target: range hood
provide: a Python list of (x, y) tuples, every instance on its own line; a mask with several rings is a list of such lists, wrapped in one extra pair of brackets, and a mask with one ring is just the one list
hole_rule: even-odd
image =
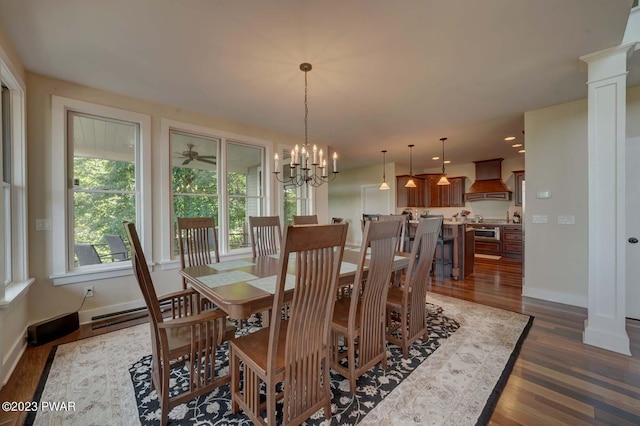
[(465, 194), (465, 201), (490, 200), (511, 200), (512, 193), (501, 180), (501, 168), (502, 158), (494, 159), (474, 162), (476, 165), (476, 180)]

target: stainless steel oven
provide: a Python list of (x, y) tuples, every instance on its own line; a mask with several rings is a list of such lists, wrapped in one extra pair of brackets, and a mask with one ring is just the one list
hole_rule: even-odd
[(481, 227), (474, 227), (475, 240), (488, 241), (500, 241), (500, 227), (483, 226)]

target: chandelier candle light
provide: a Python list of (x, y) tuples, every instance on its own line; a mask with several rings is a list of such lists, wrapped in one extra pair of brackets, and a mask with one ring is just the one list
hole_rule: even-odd
[(448, 139), (446, 138), (441, 138), (442, 144), (442, 175), (440, 179), (437, 183), (437, 185), (451, 185), (446, 176), (445, 169), (444, 144), (444, 142)]
[(305, 129), (304, 144), (301, 148), (296, 144), (294, 148), (290, 151), (290, 176), (280, 178), (279, 159), (277, 152), (274, 156), (274, 169), (273, 173), (278, 181), (285, 184), (285, 186), (295, 186), (310, 185), (314, 187), (318, 187), (324, 183), (333, 181), (338, 173), (337, 162), (337, 154), (335, 151), (332, 156), (333, 164), (333, 169), (332, 176), (329, 177), (327, 162), (322, 149), (319, 150), (315, 144), (311, 150), (308, 145), (308, 94), (307, 73), (312, 70), (312, 65), (308, 63), (301, 63), (300, 70), (304, 72), (305, 78), (305, 93), (304, 102), (305, 108), (304, 123)]

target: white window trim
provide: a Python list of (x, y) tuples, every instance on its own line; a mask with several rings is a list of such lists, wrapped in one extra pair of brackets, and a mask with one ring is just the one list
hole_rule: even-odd
[(12, 157), (12, 227), (13, 279), (12, 283), (6, 286), (0, 286), (0, 309), (8, 308), (25, 294), (35, 279), (29, 277), (28, 226), (27, 191), (26, 120), (26, 85), (12, 70), (12, 66), (4, 50), (0, 47), (0, 78), (10, 90), (12, 137), (12, 147), (11, 151)]
[[(164, 187), (160, 190), (161, 198), (161, 234), (162, 246), (161, 261), (162, 269), (176, 269), (180, 267), (180, 261), (172, 258), (171, 224), (172, 209), (171, 178), (171, 155), (170, 130), (181, 132), (192, 133), (220, 140), (218, 151), (222, 158), (226, 159), (227, 142), (259, 146), (265, 149), (264, 167), (267, 175), (271, 176), (273, 165), (269, 158), (273, 157), (273, 142), (256, 138), (227, 132), (211, 128), (163, 118), (161, 122), (160, 140), (162, 145), (161, 154), (161, 181)], [(220, 230), (227, 228), (227, 218), (228, 206), (226, 194), (223, 189), (227, 187), (226, 180), (226, 160), (219, 162), (218, 191), (219, 221), (218, 226)], [(266, 215), (276, 211), (272, 195), (274, 188), (272, 179), (265, 182), (265, 192), (264, 196)], [(250, 249), (238, 249), (226, 254), (225, 249), (220, 251), (223, 259), (230, 259), (245, 255), (250, 253)], [(219, 232), (219, 244), (221, 248), (225, 248), (227, 244), (227, 233)]]
[(68, 153), (66, 136), (67, 118), (67, 111), (70, 110), (137, 123), (140, 127), (140, 137), (139, 158), (136, 163), (136, 180), (141, 179), (140, 192), (136, 194), (138, 206), (136, 224), (147, 259), (153, 259), (152, 250), (152, 223), (151, 134), (151, 119), (149, 115), (91, 103), (63, 97), (52, 95), (52, 160), (51, 201), (52, 224), (53, 258), (53, 272), (50, 276), (55, 285), (61, 285), (115, 277), (133, 274), (131, 264), (114, 266), (109, 265), (98, 268), (79, 271), (69, 271), (68, 264), (69, 249), (68, 198)]

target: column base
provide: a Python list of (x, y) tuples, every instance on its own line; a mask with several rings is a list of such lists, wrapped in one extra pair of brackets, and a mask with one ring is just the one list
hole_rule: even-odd
[(583, 343), (619, 353), (625, 355), (631, 356), (629, 338), (625, 330), (622, 334), (618, 333), (613, 333), (609, 330), (601, 330), (589, 327), (588, 320), (585, 320), (585, 330), (583, 333)]

